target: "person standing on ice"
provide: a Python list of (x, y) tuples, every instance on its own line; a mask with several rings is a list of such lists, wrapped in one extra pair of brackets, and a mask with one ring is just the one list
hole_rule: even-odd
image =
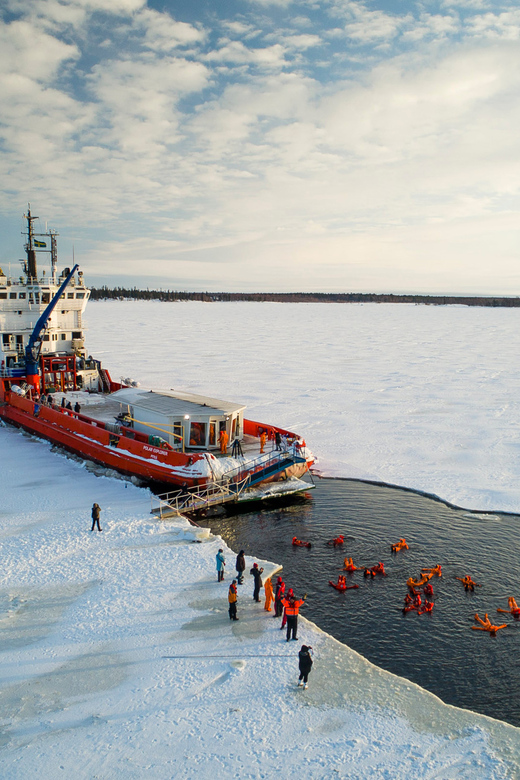
[(243, 584), (244, 570), (245, 572), (246, 564), (245, 559), (244, 550), (240, 550), (239, 554), (237, 555), (236, 562), (237, 581), (239, 585)]
[(287, 617), (287, 632), (286, 641), (290, 641), (292, 632), (292, 639), (297, 640), (297, 632), (299, 608), (304, 604), (306, 598), (306, 594), (300, 599), (295, 599), (294, 596), (290, 598), (282, 600), (282, 603), (285, 608), (285, 613)]
[(228, 594), (229, 610), (229, 614), (230, 620), (238, 620), (237, 613), (237, 581), (233, 580), (229, 588)]
[(250, 573), (254, 578), (254, 589), (253, 598), (256, 602), (260, 601), (259, 595), (260, 589), (262, 585), (262, 579), (261, 575), (265, 569), (259, 568), (257, 563), (254, 563)]
[(304, 645), (302, 645), (299, 654), (299, 673), (300, 671), (298, 686), (303, 685), (304, 690), (307, 688), (308, 676), (311, 671), (313, 662), (311, 654), (312, 647)]
[(282, 598), (284, 597), (285, 591), (285, 584), (281, 576), (278, 575), (275, 588), (275, 613), (274, 617), (277, 618), (281, 617), (283, 612)]
[(216, 556), (216, 566), (218, 578), (218, 582), (224, 581), (224, 569), (226, 564), (224, 555), (222, 547), (221, 549), (220, 547)]
[(273, 599), (273, 589), (271, 579), (267, 578), (264, 583), (265, 596), (265, 600), (264, 609), (267, 611), (271, 611), (271, 606)]
[(100, 511), (101, 511), (100, 507), (97, 503), (93, 503), (91, 515), (92, 517), (92, 522), (91, 533), (97, 525), (97, 531), (103, 531), (100, 527)]

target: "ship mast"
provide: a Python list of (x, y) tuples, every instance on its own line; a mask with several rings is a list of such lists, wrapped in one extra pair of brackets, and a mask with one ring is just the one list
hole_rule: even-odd
[(27, 255), (27, 261), (26, 272), (29, 282), (38, 280), (37, 279), (36, 253), (34, 247), (34, 237), (32, 224), (38, 217), (31, 215), (30, 204), (28, 204), (28, 212), (25, 216), (27, 220), (27, 242), (25, 246), (25, 250)]

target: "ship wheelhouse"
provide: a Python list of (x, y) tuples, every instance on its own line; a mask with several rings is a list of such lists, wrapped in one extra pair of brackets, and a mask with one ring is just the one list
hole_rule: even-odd
[(199, 395), (172, 391), (150, 391), (134, 388), (124, 388), (112, 394), (112, 398), (120, 402), (120, 417), (136, 430), (151, 436), (157, 435), (164, 439), (173, 449), (215, 450), (219, 448), (220, 431), (226, 430), (230, 441), (243, 438), (243, 414), (245, 406)]

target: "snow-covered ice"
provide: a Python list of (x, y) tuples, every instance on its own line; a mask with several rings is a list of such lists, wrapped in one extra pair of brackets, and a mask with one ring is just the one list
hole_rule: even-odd
[[(299, 639), (314, 648), (315, 663), (306, 692), (297, 688), (297, 643), (285, 643), (277, 623), (253, 599), (250, 577), (239, 591), (239, 623), (230, 623), (227, 613), (227, 584), (216, 582), (215, 554), (222, 541), (179, 520), (161, 522), (151, 517), (149, 492), (120, 479), (98, 475), (89, 467), (12, 428), (0, 427), (1, 554), (0, 587), (0, 777), (5, 778), (197, 778), (230, 777), (511, 779), (520, 777), (520, 729), (445, 704), (413, 684), (381, 670), (302, 619)], [(360, 475), (427, 490), (464, 507), (518, 510), (516, 422), (518, 370), (514, 361), (518, 338), (515, 311), (392, 306), (318, 306), (254, 304), (91, 303), (89, 348), (94, 356), (103, 350), (106, 367), (148, 385), (183, 388), (248, 403), (249, 416), (301, 432), (320, 459), (321, 471), (347, 476)], [(100, 503), (102, 533), (90, 532), (90, 506)], [(234, 553), (226, 548), (227, 566), (233, 570)], [(262, 562), (267, 572), (275, 572), (276, 563)]]

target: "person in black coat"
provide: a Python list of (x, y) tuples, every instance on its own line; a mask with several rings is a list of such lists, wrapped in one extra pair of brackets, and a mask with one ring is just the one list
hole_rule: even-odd
[(257, 563), (254, 563), (250, 573), (254, 578), (254, 589), (253, 598), (256, 602), (260, 601), (259, 595), (260, 589), (262, 586), (262, 579), (261, 575), (265, 569), (259, 568)]
[(237, 556), (236, 563), (237, 581), (239, 585), (243, 583), (244, 572), (246, 567), (244, 551), (245, 550), (241, 550)]
[(100, 518), (100, 510), (101, 512), (100, 506), (96, 503), (94, 503), (92, 509), (92, 523), (91, 532), (97, 526), (98, 531), (102, 531), (99, 520)]
[(313, 662), (310, 652), (312, 649), (310, 646), (302, 645), (299, 654), (299, 670), (300, 672), (298, 686), (302, 685), (305, 690), (307, 685), (308, 676), (311, 670)]

